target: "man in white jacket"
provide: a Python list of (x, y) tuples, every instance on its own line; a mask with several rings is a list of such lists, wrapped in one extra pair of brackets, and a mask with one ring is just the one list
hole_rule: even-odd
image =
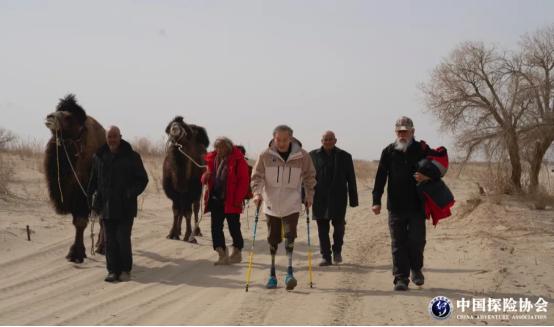
[(253, 170), (251, 186), (254, 196), (254, 201), (257, 206), (263, 203), (263, 210), (267, 218), (268, 232), (268, 241), (272, 260), (269, 280), (266, 286), (271, 289), (277, 287), (277, 281), (275, 269), (275, 257), (278, 245), (282, 240), (282, 229), (284, 230), (285, 244), (289, 264), (285, 279), (286, 289), (291, 291), (298, 284), (293, 275), (292, 262), (292, 255), (294, 247), (294, 241), (297, 235), (297, 226), (300, 212), (302, 208), (302, 187), (304, 187), (305, 195), (304, 205), (308, 208), (312, 205), (316, 180), (316, 172), (310, 156), (302, 147), (301, 143), (293, 137), (293, 130), (285, 125), (278, 125), (273, 132), (273, 138), (268, 147), (259, 157)]

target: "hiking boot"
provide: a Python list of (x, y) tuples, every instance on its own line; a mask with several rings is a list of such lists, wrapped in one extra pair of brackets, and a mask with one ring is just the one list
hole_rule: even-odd
[(277, 288), (277, 284), (278, 282), (276, 277), (274, 276), (270, 276), (266, 285), (266, 288), (269, 289), (273, 289)]
[(297, 281), (292, 274), (287, 274), (285, 278), (286, 290), (292, 290), (296, 287), (297, 283)]
[(332, 261), (329, 259), (324, 258), (320, 261), (319, 266), (330, 266), (332, 265)]
[(335, 264), (337, 264), (342, 263), (343, 259), (342, 260), (342, 256), (340, 252), (337, 252), (333, 254), (333, 256)]
[(418, 286), (422, 286), (424, 283), (424, 276), (421, 270), (412, 270), (411, 273), (411, 279), (414, 284)]
[(233, 247), (232, 253), (229, 257), (229, 263), (233, 264), (234, 263), (240, 263), (242, 260), (241, 250), (239, 248), (235, 247)]
[(127, 282), (131, 280), (131, 277), (130, 272), (124, 272), (126, 271), (122, 272), (121, 273), (119, 276), (118, 280), (122, 282)]
[(228, 265), (229, 263), (228, 249), (226, 248), (224, 249), (220, 247), (219, 247), (215, 249), (219, 256), (218, 261), (214, 262), (214, 265)]
[(408, 289), (408, 281), (404, 279), (400, 279), (395, 282), (394, 289), (396, 291), (407, 291)]
[(110, 272), (105, 278), (104, 281), (112, 283), (114, 283), (118, 281), (118, 277), (117, 274), (113, 273)]

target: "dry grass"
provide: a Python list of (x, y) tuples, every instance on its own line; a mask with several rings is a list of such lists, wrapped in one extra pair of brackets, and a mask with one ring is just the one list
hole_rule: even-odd
[(356, 177), (358, 181), (359, 187), (371, 189), (373, 187), (373, 183), (377, 169), (378, 165), (378, 161), (354, 160), (354, 166)]
[(13, 166), (11, 162), (6, 158), (5, 152), (0, 152), (0, 198), (4, 198), (9, 195), (9, 191), (8, 184), (12, 181), (13, 171)]
[(8, 184), (12, 181), (13, 171), (13, 166), (11, 162), (7, 159), (6, 153), (10, 145), (16, 138), (14, 134), (0, 127), (0, 198), (5, 198), (9, 193)]
[(528, 194), (523, 197), (525, 201), (529, 203), (531, 208), (537, 210), (545, 210), (549, 207), (554, 207), (554, 195), (550, 194), (543, 188), (537, 192), (533, 194)]
[(354, 167), (357, 179), (369, 180), (374, 178), (377, 170), (378, 164), (378, 162), (374, 161), (358, 160), (354, 160)]
[(500, 194), (511, 195), (516, 193), (510, 179), (510, 168), (508, 164), (504, 162), (490, 163), (492, 162), (472, 162), (467, 164), (457, 163), (451, 164), (447, 178), (467, 178), (476, 184), (476, 189), (482, 189), (483, 192), (488, 195), (498, 195)]
[(131, 143), (133, 150), (141, 155), (145, 168), (149, 177), (149, 182), (147, 188), (147, 192), (143, 193), (143, 201), (147, 193), (155, 193), (157, 194), (162, 192), (162, 167), (166, 149), (166, 141), (162, 139), (156, 142), (154, 142), (145, 137), (135, 138)]
[(0, 197), (5, 198), (11, 194), (9, 187), (9, 184), (13, 182), (17, 162), (24, 161), (31, 164), (33, 168), (42, 173), (43, 169), (41, 160), (44, 152), (44, 144), (36, 139), (32, 138), (24, 139), (5, 129), (0, 127)]
[(139, 137), (134, 139), (131, 143), (133, 149), (137, 152), (143, 157), (161, 157), (165, 155), (166, 142), (162, 139), (154, 142), (147, 138), (143, 137)]
[(12, 133), (4, 129), (0, 128), (0, 151), (1, 151), (18, 156), (22, 159), (24, 159), (41, 156), (43, 155), (45, 146), (44, 142), (40, 141), (35, 138), (26, 138), (26, 139), (19, 137)]
[[(510, 180), (510, 166), (506, 163), (473, 162), (465, 165), (459, 164), (452, 164), (449, 175), (447, 175), (447, 179), (460, 178), (466, 179), (476, 185), (475, 194), (471, 195), (460, 211), (462, 216), (469, 214), (480, 204), (485, 201), (498, 205), (501, 205), (509, 199), (514, 199), (532, 209), (539, 210), (545, 210), (549, 207), (554, 207), (554, 194), (550, 179), (551, 173), (546, 166), (541, 173), (540, 178), (541, 186), (538, 192), (532, 194), (528, 193), (517, 193), (514, 188)], [(528, 175), (523, 174), (522, 182), (525, 189), (528, 185)]]
[(24, 140), (19, 138), (13, 142), (10, 146), (8, 150), (11, 154), (15, 154), (21, 158), (40, 157), (44, 154), (45, 147), (44, 143), (36, 139), (30, 139)]
[(163, 156), (147, 156), (143, 158), (144, 165), (148, 175), (149, 179), (148, 188), (150, 192), (157, 193), (162, 193), (162, 174)]

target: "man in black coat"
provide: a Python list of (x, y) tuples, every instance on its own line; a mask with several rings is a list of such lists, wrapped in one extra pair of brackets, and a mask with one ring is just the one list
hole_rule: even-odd
[(396, 141), (385, 148), (382, 152), (375, 180), (373, 192), (373, 205), (372, 210), (377, 216), (381, 210), (381, 198), (388, 179), (387, 196), (387, 208), (389, 212), (388, 220), (391, 239), (391, 244), (393, 261), (394, 289), (398, 291), (407, 290), (411, 270), (411, 280), (420, 287), (424, 282), (424, 277), (421, 270), (423, 266), (423, 254), (426, 241), (425, 220), (425, 211), (417, 190), (417, 183), (429, 180), (429, 177), (416, 171), (418, 162), (427, 156), (429, 149), (425, 143), (416, 141), (414, 137), (415, 130), (411, 119), (407, 117), (402, 117), (396, 121)]
[[(313, 219), (317, 221), (321, 255), (322, 259), (320, 266), (327, 266), (332, 264), (331, 257), (331, 249), (335, 263), (342, 263), (342, 257), (341, 253), (345, 229), (345, 218), (347, 202), (348, 197), (351, 208), (358, 206), (358, 196), (353, 161), (351, 155), (347, 152), (335, 146), (336, 142), (335, 134), (331, 131), (326, 131), (322, 137), (322, 147), (309, 152), (317, 172), (316, 178), (317, 182), (315, 189), (313, 208)], [(331, 248), (329, 235), (330, 229), (330, 223), (332, 223), (334, 228), (333, 235), (333, 244)]]
[(94, 156), (90, 182), (88, 191), (90, 199), (94, 199), (92, 206), (95, 211), (100, 213), (104, 227), (106, 247), (106, 258), (108, 274), (104, 281), (110, 282), (123, 281), (129, 281), (132, 264), (131, 233), (134, 218), (137, 214), (137, 198), (144, 190), (148, 182), (148, 178), (139, 154), (134, 151), (129, 143), (121, 139), (121, 134), (118, 127), (112, 126), (107, 131), (107, 142)]

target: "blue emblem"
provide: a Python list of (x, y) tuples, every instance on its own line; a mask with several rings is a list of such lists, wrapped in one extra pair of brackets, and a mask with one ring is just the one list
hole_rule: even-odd
[(428, 308), (429, 313), (434, 319), (441, 320), (445, 320), (449, 318), (452, 312), (452, 304), (450, 300), (446, 297), (442, 296), (437, 296), (430, 301)]

